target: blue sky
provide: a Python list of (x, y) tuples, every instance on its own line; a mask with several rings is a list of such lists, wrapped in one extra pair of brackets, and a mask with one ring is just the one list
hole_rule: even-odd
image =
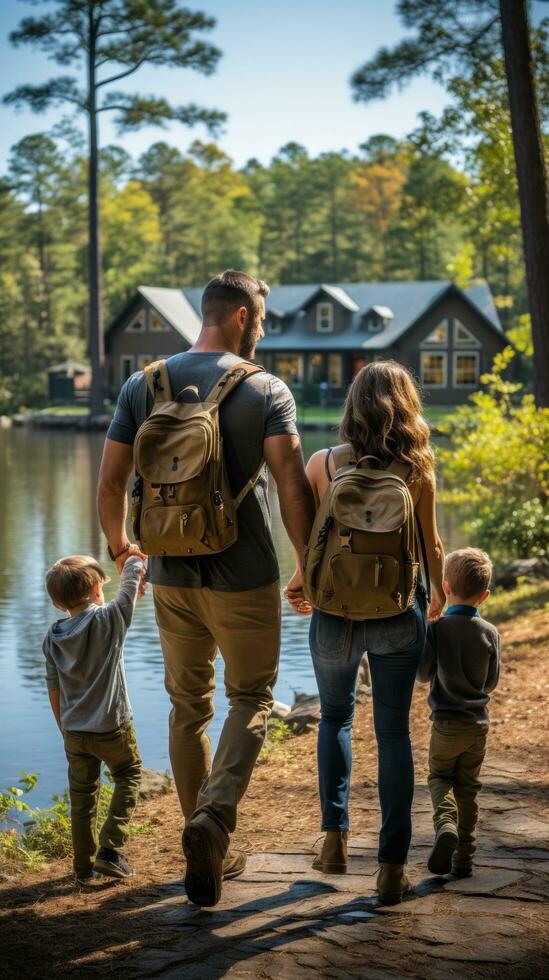
[[(425, 108), (436, 114), (445, 103), (445, 91), (425, 77), (386, 100), (367, 105), (353, 103), (348, 80), (353, 70), (373, 54), (380, 44), (391, 45), (404, 34), (391, 0), (205, 0), (197, 3), (187, 0), (188, 7), (203, 9), (217, 18), (217, 26), (210, 38), (225, 52), (215, 75), (207, 78), (191, 71), (146, 68), (124, 83), (127, 90), (166, 96), (175, 103), (194, 102), (226, 111), (230, 117), (219, 143), (239, 166), (252, 156), (267, 162), (286, 141), (302, 142), (312, 154), (345, 148), (353, 150), (372, 134), (384, 132), (401, 137), (413, 128), (417, 113)], [(25, 47), (12, 50), (6, 37), (24, 15), (41, 13), (48, 4), (38, 6), (16, 0), (4, 0), (0, 6), (0, 88), (3, 93), (24, 82), (39, 83), (54, 74), (65, 72), (41, 54)], [(119, 138), (105, 113), (101, 125), (101, 143), (118, 142), (135, 156), (156, 139), (164, 139), (184, 150), (194, 138), (205, 138), (204, 129), (189, 130), (175, 124), (167, 130), (151, 128)], [(0, 167), (3, 171), (10, 146), (28, 133), (48, 130), (61, 116), (59, 109), (40, 116), (0, 106)]]

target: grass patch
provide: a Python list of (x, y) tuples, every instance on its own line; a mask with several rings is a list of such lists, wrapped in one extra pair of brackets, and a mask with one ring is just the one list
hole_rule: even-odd
[[(52, 806), (46, 809), (32, 808), (21, 798), (36, 786), (38, 778), (35, 774), (22, 773), (18, 784), (0, 793), (0, 819), (11, 825), (0, 831), (0, 879), (14, 876), (26, 871), (36, 871), (48, 862), (66, 857), (72, 853), (69, 790), (53, 797)], [(114, 789), (110, 782), (101, 783), (98, 803), (97, 822), (99, 828), (106, 818)], [(152, 834), (155, 826), (160, 822), (153, 817), (140, 824), (130, 824), (130, 836)], [(25, 822), (20, 819), (20, 814), (26, 814)]]
[[(319, 406), (309, 406), (304, 408), (303, 405), (297, 404), (297, 419), (299, 424), (311, 424), (331, 426), (339, 425), (342, 413), (343, 405), (323, 407)], [(430, 425), (436, 428), (451, 421), (456, 409), (454, 406), (424, 406), (424, 415)]]
[(268, 722), (267, 735), (259, 756), (259, 762), (264, 762), (271, 758), (274, 754), (278, 754), (286, 741), (294, 736), (293, 730), (282, 719), (272, 719)]
[(541, 581), (536, 583), (521, 582), (513, 589), (508, 590), (501, 588), (496, 588), (482, 608), (482, 613), (495, 623), (501, 623), (529, 613), (549, 610), (549, 581)]

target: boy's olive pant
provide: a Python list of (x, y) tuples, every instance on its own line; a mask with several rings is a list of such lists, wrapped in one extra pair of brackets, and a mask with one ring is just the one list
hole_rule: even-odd
[[(172, 703), (169, 731), (170, 759), (181, 806), (186, 822), (198, 810), (208, 813), (230, 834), (235, 830), (237, 816), (237, 806), (247, 787), (266, 732), (266, 724), (273, 705), (272, 689), (277, 675), (280, 640), (280, 589), (277, 583), (244, 592), (226, 592), (204, 588), (188, 588), (155, 585), (153, 590), (156, 616), (164, 658), (166, 687)], [(206, 729), (214, 714), (215, 662), (218, 647), (224, 661), (224, 678), (229, 707), (213, 762)]]
[(451, 823), (457, 828), (459, 840), (453, 863), (456, 868), (470, 868), (476, 848), (476, 828), (478, 816), (477, 797), (482, 785), (478, 778), (486, 752), (487, 728), (472, 723), (438, 720), (433, 723), (429, 753), (429, 773), (428, 782), (434, 810), (434, 825), (436, 832), (443, 823)]
[(71, 809), (71, 823), (74, 857), (74, 868), (77, 875), (87, 875), (92, 869), (98, 847), (97, 828), (97, 808), (99, 795), (101, 762), (106, 763), (114, 783), (114, 789), (107, 817), (99, 835), (99, 846), (116, 849), (122, 846), (128, 834), (129, 823), (137, 804), (142, 767), (133, 724), (128, 724), (106, 733), (94, 733), (82, 731), (64, 731), (64, 738), (66, 755), (69, 765), (68, 774)]

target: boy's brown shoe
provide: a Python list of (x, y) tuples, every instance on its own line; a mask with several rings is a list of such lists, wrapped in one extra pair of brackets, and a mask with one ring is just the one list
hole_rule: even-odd
[(185, 879), (185, 888), (189, 900), (198, 906), (209, 907), (216, 905), (221, 897), (224, 859), (228, 849), (229, 837), (216, 822), (205, 813), (200, 813), (188, 823), (183, 833), (182, 843), (187, 863)]
[(445, 821), (437, 830), (434, 844), (427, 863), (428, 870), (435, 875), (442, 875), (449, 874), (452, 870), (452, 857), (458, 845), (459, 841), (457, 830), (454, 824)]
[(348, 858), (347, 841), (348, 837), (348, 832), (334, 831), (327, 831), (320, 854), (315, 857), (312, 865), (313, 869), (323, 872), (325, 874), (344, 874), (347, 872)]
[(223, 860), (222, 871), (222, 876), (223, 880), (231, 880), (237, 877), (243, 873), (245, 869), (247, 860), (247, 855), (242, 851), (230, 849)]
[(400, 903), (403, 897), (410, 888), (410, 883), (404, 872), (404, 864), (382, 863), (377, 878), (377, 888), (379, 900), (382, 904), (388, 905), (392, 905)]

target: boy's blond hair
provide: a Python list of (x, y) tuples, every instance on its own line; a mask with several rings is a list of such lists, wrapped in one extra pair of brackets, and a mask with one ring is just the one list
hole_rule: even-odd
[(469, 547), (454, 551), (445, 558), (444, 577), (448, 584), (452, 593), (465, 599), (474, 599), (479, 597), (488, 590), (492, 578), (493, 566), (489, 555), (480, 549)]
[(69, 610), (79, 605), (90, 598), (90, 592), (94, 585), (108, 581), (108, 577), (97, 560), (92, 557), (80, 555), (73, 555), (61, 559), (52, 566), (46, 574), (46, 587), (49, 595), (55, 605)]

